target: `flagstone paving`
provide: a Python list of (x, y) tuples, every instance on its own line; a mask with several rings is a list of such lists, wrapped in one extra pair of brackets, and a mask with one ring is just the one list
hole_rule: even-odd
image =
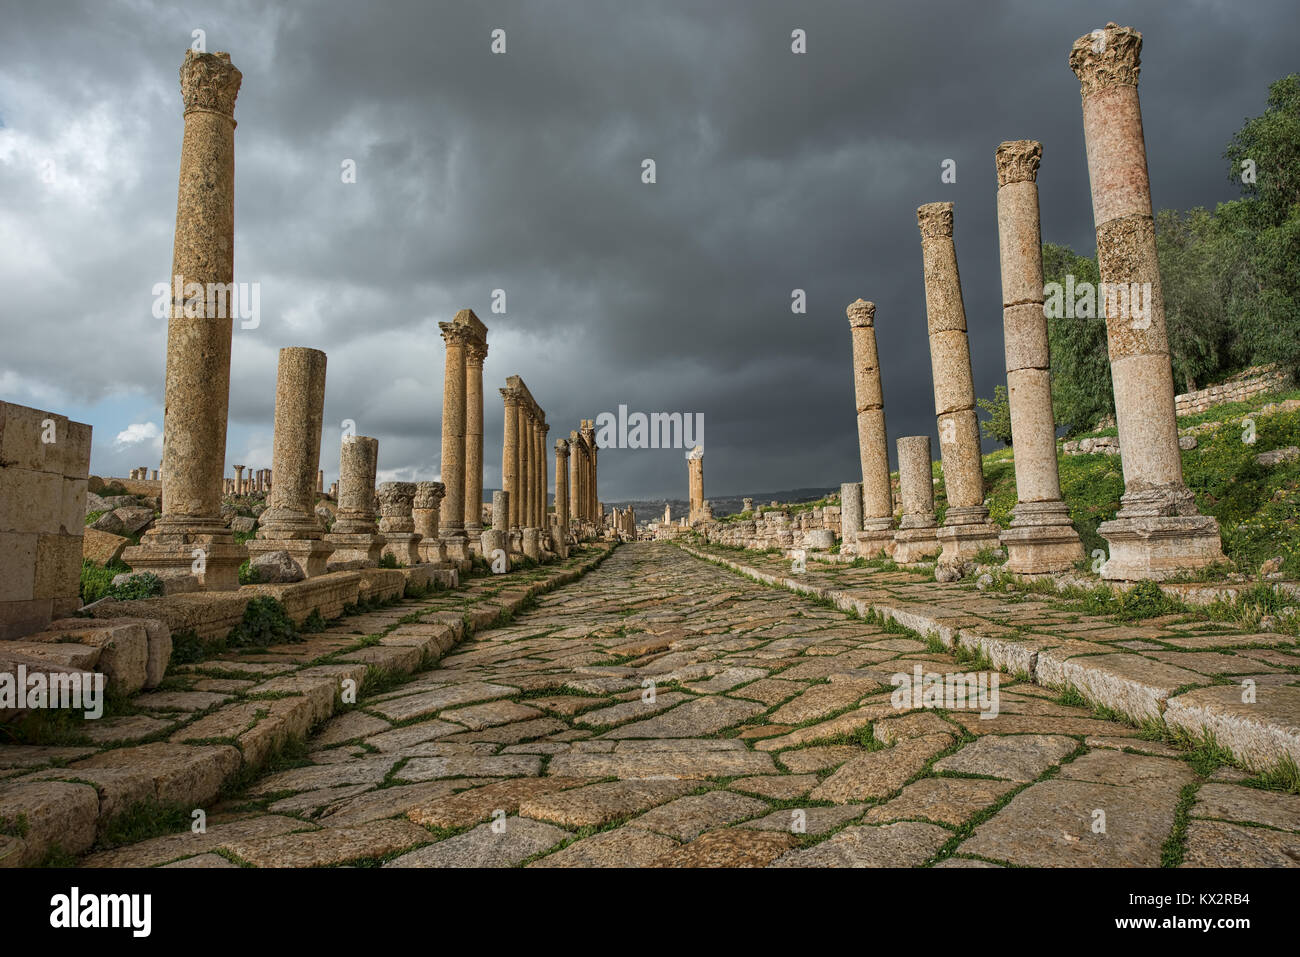
[[(995, 717), (957, 708), (894, 707), (892, 675), (969, 673), (977, 669), (912, 634), (746, 578), (664, 543), (622, 545), (586, 577), (542, 596), (503, 627), (481, 630), (448, 652), (435, 667), (368, 698), (317, 727), (302, 758), (255, 778), (242, 793), (208, 809), (207, 832), (168, 834), (92, 854), (81, 862), (90, 866), (320, 866), (358, 864), (394, 867), (1065, 866), (1300, 865), (1300, 795), (1271, 789), (1204, 751), (1190, 752), (1060, 698), (1057, 692), (1002, 674)], [(1004, 619), (1031, 620), (1042, 634), (1077, 621), (1038, 601), (1016, 606), (963, 591), (967, 605), (997, 604)], [(1189, 670), (1217, 674), (1228, 665), (1198, 648)], [(1147, 623), (1147, 638), (1188, 634), (1173, 624)], [(909, 589), (917, 582), (895, 577), (889, 587)]]

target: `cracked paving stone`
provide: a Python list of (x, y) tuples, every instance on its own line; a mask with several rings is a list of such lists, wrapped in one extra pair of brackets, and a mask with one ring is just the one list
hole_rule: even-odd
[(324, 828), (275, 836), (223, 843), (222, 848), (233, 854), (241, 860), (258, 867), (315, 867), (335, 865), (354, 860), (384, 856), (419, 843), (429, 842), (434, 838), (428, 831), (404, 820), (379, 820), (360, 826), (337, 828)]
[(570, 832), (541, 822), (517, 817), (509, 817), (501, 820), (482, 824), (466, 832), (400, 856), (385, 864), (386, 868), (428, 867), (433, 868), (511, 867), (569, 838)]
[(790, 774), (788, 775), (767, 775), (747, 777), (734, 780), (730, 784), (731, 789), (756, 794), (773, 800), (794, 800), (805, 796), (819, 781), (817, 774)]
[(559, 867), (644, 867), (678, 847), (678, 842), (661, 834), (632, 827), (625, 827), (598, 833), (577, 841), (528, 865), (532, 868)]
[(1049, 768), (1057, 764), (1078, 747), (1078, 742), (1072, 738), (1056, 735), (1027, 734), (1010, 736), (992, 735), (983, 737), (935, 763), (934, 770), (983, 775), (1021, 782), (1034, 781)]
[(540, 778), (521, 778), (495, 782), (460, 792), (450, 797), (440, 797), (409, 809), (406, 813), (409, 820), (427, 827), (448, 828), (466, 827), (489, 819), (495, 811), (502, 810), (509, 814), (518, 814), (521, 799), (582, 786), (591, 783), (590, 778), (562, 777)]
[(706, 832), (694, 840), (654, 861), (650, 866), (680, 868), (765, 867), (798, 842), (793, 834), (770, 831), (760, 831), (737, 827)]
[(773, 867), (805, 867), (814, 866), (837, 867), (913, 867), (923, 863), (951, 837), (951, 832), (936, 825), (916, 822), (904, 822), (875, 826), (854, 826), (846, 828), (813, 847), (791, 852), (774, 861)]
[(1240, 867), (1300, 867), (1300, 835), (1257, 827), (1248, 827), (1221, 821), (1193, 820), (1188, 827), (1187, 838), (1188, 848), (1180, 867), (1222, 867), (1227, 863)]
[(520, 800), (519, 812), (521, 816), (544, 820), (568, 827), (603, 826), (613, 821), (651, 808), (688, 793), (694, 786), (687, 782), (672, 780), (628, 780), (593, 784), (560, 792), (528, 796)]
[(867, 806), (859, 804), (832, 807), (814, 806), (803, 808), (789, 808), (775, 811), (759, 819), (746, 822), (745, 827), (761, 830), (785, 831), (794, 834), (820, 835), (860, 817)]
[(801, 749), (782, 752), (777, 755), (778, 762), (795, 774), (803, 774), (825, 770), (839, 766), (867, 752), (860, 747), (849, 745), (826, 745), (809, 747)]
[(1220, 783), (1208, 783), (1198, 789), (1195, 804), (1190, 814), (1194, 818), (1224, 819), (1228, 821), (1257, 823), (1284, 830), (1300, 831), (1300, 796)]
[(442, 711), (440, 715), (442, 719), (455, 722), (473, 730), (479, 730), (500, 725), (542, 717), (543, 713), (539, 709), (511, 701), (505, 700)]
[(584, 713), (574, 719), (576, 724), (590, 726), (612, 725), (635, 719), (645, 718), (666, 710), (684, 701), (689, 700), (691, 696), (681, 692), (667, 692), (655, 696), (654, 702), (647, 702), (638, 697), (633, 700)]
[(401, 768), (400, 777), (408, 781), (421, 781), (438, 778), (535, 776), (541, 774), (542, 760), (541, 756), (520, 754), (486, 755), (461, 754), (435, 757), (413, 757)]
[(765, 802), (726, 791), (715, 790), (702, 794), (683, 797), (653, 809), (628, 822), (629, 827), (648, 829), (684, 842), (694, 838), (704, 831), (752, 817), (765, 811), (768, 807)]
[(950, 746), (952, 742), (951, 736), (934, 734), (907, 739), (888, 749), (868, 752), (846, 763), (810, 793), (812, 799), (843, 803), (885, 796), (901, 787), (910, 778), (919, 772), (930, 759)]
[(884, 804), (873, 807), (866, 813), (864, 821), (873, 823), (920, 818), (938, 823), (959, 826), (979, 812), (994, 804), (1017, 785), (1008, 782), (969, 778), (940, 778), (921, 779), (905, 787), (897, 797)]
[(715, 733), (763, 712), (765, 708), (760, 703), (710, 696), (695, 699), (680, 705), (658, 716), (619, 727), (601, 736), (607, 738), (641, 738), (694, 737)]

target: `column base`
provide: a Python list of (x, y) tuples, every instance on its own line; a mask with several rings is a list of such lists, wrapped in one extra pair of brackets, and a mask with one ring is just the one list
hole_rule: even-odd
[(541, 533), (539, 529), (533, 528), (524, 528), (522, 532), (522, 550), (524, 557), (540, 562), (542, 558)]
[(1007, 571), (1020, 574), (1039, 574), (1067, 571), (1084, 556), (1082, 543), (1070, 520), (1066, 506), (1059, 501), (1019, 503), (1013, 510), (1013, 520), (1010, 528), (1000, 533), (999, 540), (1007, 549), (1008, 559), (1005, 567)]
[(383, 536), (373, 533), (332, 533), (323, 536), (323, 542), (333, 547), (333, 552), (327, 560), (327, 571), (331, 572), (377, 566), (381, 554), (386, 541)]
[(418, 553), (421, 563), (429, 563), (438, 564), (447, 561), (445, 549), (440, 539), (433, 537), (422, 537), (418, 545)]
[(222, 526), (202, 526), (189, 530), (182, 527), (156, 526), (142, 538), (140, 545), (125, 548), (121, 559), (131, 567), (133, 573), (152, 573), (162, 580), (167, 593), (193, 590), (216, 591), (232, 591), (239, 588), (238, 569), (249, 556), (245, 545), (236, 545), (229, 531)]
[(937, 524), (925, 527), (917, 527), (901, 528), (894, 533), (892, 559), (898, 564), (912, 564), (938, 556), (943, 546), (936, 537)]
[(327, 570), (327, 564), (333, 552), (333, 547), (319, 539), (287, 539), (257, 538), (245, 543), (251, 560), (265, 553), (285, 551), (301, 571), (305, 579), (325, 574)]
[(868, 519), (864, 521), (864, 529), (856, 533), (854, 553), (857, 557), (870, 558), (890, 555), (894, 548), (895, 535), (892, 527), (892, 519), (875, 520)]
[(954, 564), (974, 559), (982, 550), (999, 548), (999, 528), (991, 523), (980, 523), (946, 524), (936, 530), (935, 535), (942, 548), (938, 560), (939, 564)]
[(1175, 515), (1171, 516), (1137, 516), (1120, 518), (1100, 524), (1097, 531), (1110, 544), (1110, 556), (1101, 569), (1101, 578), (1108, 580), (1165, 580), (1186, 571), (1226, 561), (1222, 551), (1219, 527), (1214, 517), (1199, 515)]
[(398, 563), (408, 567), (421, 564), (421, 560), (419, 546), (422, 538), (418, 534), (406, 532), (388, 532), (383, 534), (386, 540), (381, 552), (381, 557), (391, 555)]
[(448, 561), (457, 562), (471, 562), (471, 552), (468, 539), (462, 534), (441, 537), (441, 542)]

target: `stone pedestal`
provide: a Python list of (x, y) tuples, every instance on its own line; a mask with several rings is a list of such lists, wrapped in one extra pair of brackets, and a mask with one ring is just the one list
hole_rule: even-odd
[(1041, 160), (1041, 143), (1029, 140), (1002, 142), (996, 153), (998, 215), (1006, 365), (1018, 503), (1013, 512), (1012, 526), (998, 536), (1007, 550), (1007, 571), (1032, 574), (1066, 571), (1083, 557), (1083, 547), (1060, 495), (1055, 426), (1052, 409), (1047, 322), (1043, 310), (1043, 274), (1036, 174)]
[(980, 443), (963, 300), (953, 238), (953, 203), (931, 203), (918, 208), (918, 222), (922, 239), (927, 316), (936, 411), (945, 486), (949, 506), (937, 537), (943, 547), (939, 561), (950, 564), (970, 559), (984, 549), (999, 548), (999, 529), (988, 521), (988, 511), (985, 506)]
[(897, 439), (900, 480), (900, 497), (902, 505), (902, 515), (894, 539), (893, 560), (899, 564), (909, 564), (933, 558), (939, 554), (941, 546), (936, 537), (937, 525), (934, 508), (931, 444), (929, 436), (910, 436)]
[(376, 493), (379, 499), (381, 516), (378, 527), (385, 540), (381, 555), (391, 556), (400, 564), (408, 567), (420, 563), (419, 549), (420, 537), (415, 531), (413, 505), (416, 492), (416, 483), (402, 482), (385, 482), (378, 486)]
[(480, 546), (483, 558), (490, 564), (494, 563), (504, 556), (507, 571), (509, 570), (508, 531), (496, 528), (491, 528), (483, 531), (480, 537)]
[(332, 530), (323, 540), (334, 548), (327, 562), (327, 570), (334, 571), (376, 566), (386, 541), (379, 533), (375, 518), (374, 483), (377, 470), (378, 439), (346, 434), (342, 439), (340, 459), (339, 505)]
[(1133, 309), (1132, 295), (1103, 295), (1125, 490), (1117, 518), (1097, 528), (1112, 548), (1101, 573), (1105, 579), (1159, 579), (1224, 560), (1216, 520), (1197, 513), (1192, 494), (1183, 481), (1173, 385), (1138, 92), (1142, 35), (1133, 29), (1112, 24), (1074, 41), (1069, 64), (1080, 81), (1086, 149), (1092, 193), (1101, 289), (1121, 291), (1144, 290), (1145, 308)]
[(522, 532), (522, 552), (525, 557), (540, 562), (542, 558), (541, 535), (541, 530), (536, 528), (524, 528)]
[(164, 579), (193, 578), (201, 590), (232, 590), (238, 588), (238, 568), (248, 554), (222, 520), (220, 511), (225, 458), (233, 313), (228, 296), (213, 291), (233, 287), (234, 129), (233, 112), (242, 77), (226, 53), (200, 53), (188, 50), (180, 72), (185, 122), (181, 157), (172, 276), (172, 306), (168, 325), (165, 379), (162, 514), (136, 547), (127, 548), (121, 556), (136, 573), (150, 572)]
[(440, 512), (441, 502), (445, 495), (445, 488), (442, 482), (415, 482), (415, 494), (412, 507), (412, 515), (415, 533), (420, 536), (418, 547), (419, 561), (426, 563), (442, 563), (446, 561), (445, 551), (439, 538)]

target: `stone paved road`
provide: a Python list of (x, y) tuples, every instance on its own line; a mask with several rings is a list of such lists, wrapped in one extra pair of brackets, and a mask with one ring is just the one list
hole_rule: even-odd
[(207, 833), (162, 836), (85, 858), (89, 866), (299, 866), (364, 863), (396, 867), (497, 866), (1119, 866), (1200, 865), (1293, 866), (1300, 863), (1300, 797), (1243, 785), (1243, 772), (1196, 762), (1163, 742), (1142, 740), (1135, 729), (1058, 702), (1053, 692), (1002, 675), (996, 715), (982, 720), (976, 708), (894, 707), (889, 680), (896, 674), (959, 675), (973, 668), (916, 640), (692, 558), (670, 544), (625, 545), (583, 580), (543, 597), (508, 626), (478, 633), (429, 670), (328, 721), (311, 740), (305, 761), (257, 778), (242, 797), (210, 810)]

